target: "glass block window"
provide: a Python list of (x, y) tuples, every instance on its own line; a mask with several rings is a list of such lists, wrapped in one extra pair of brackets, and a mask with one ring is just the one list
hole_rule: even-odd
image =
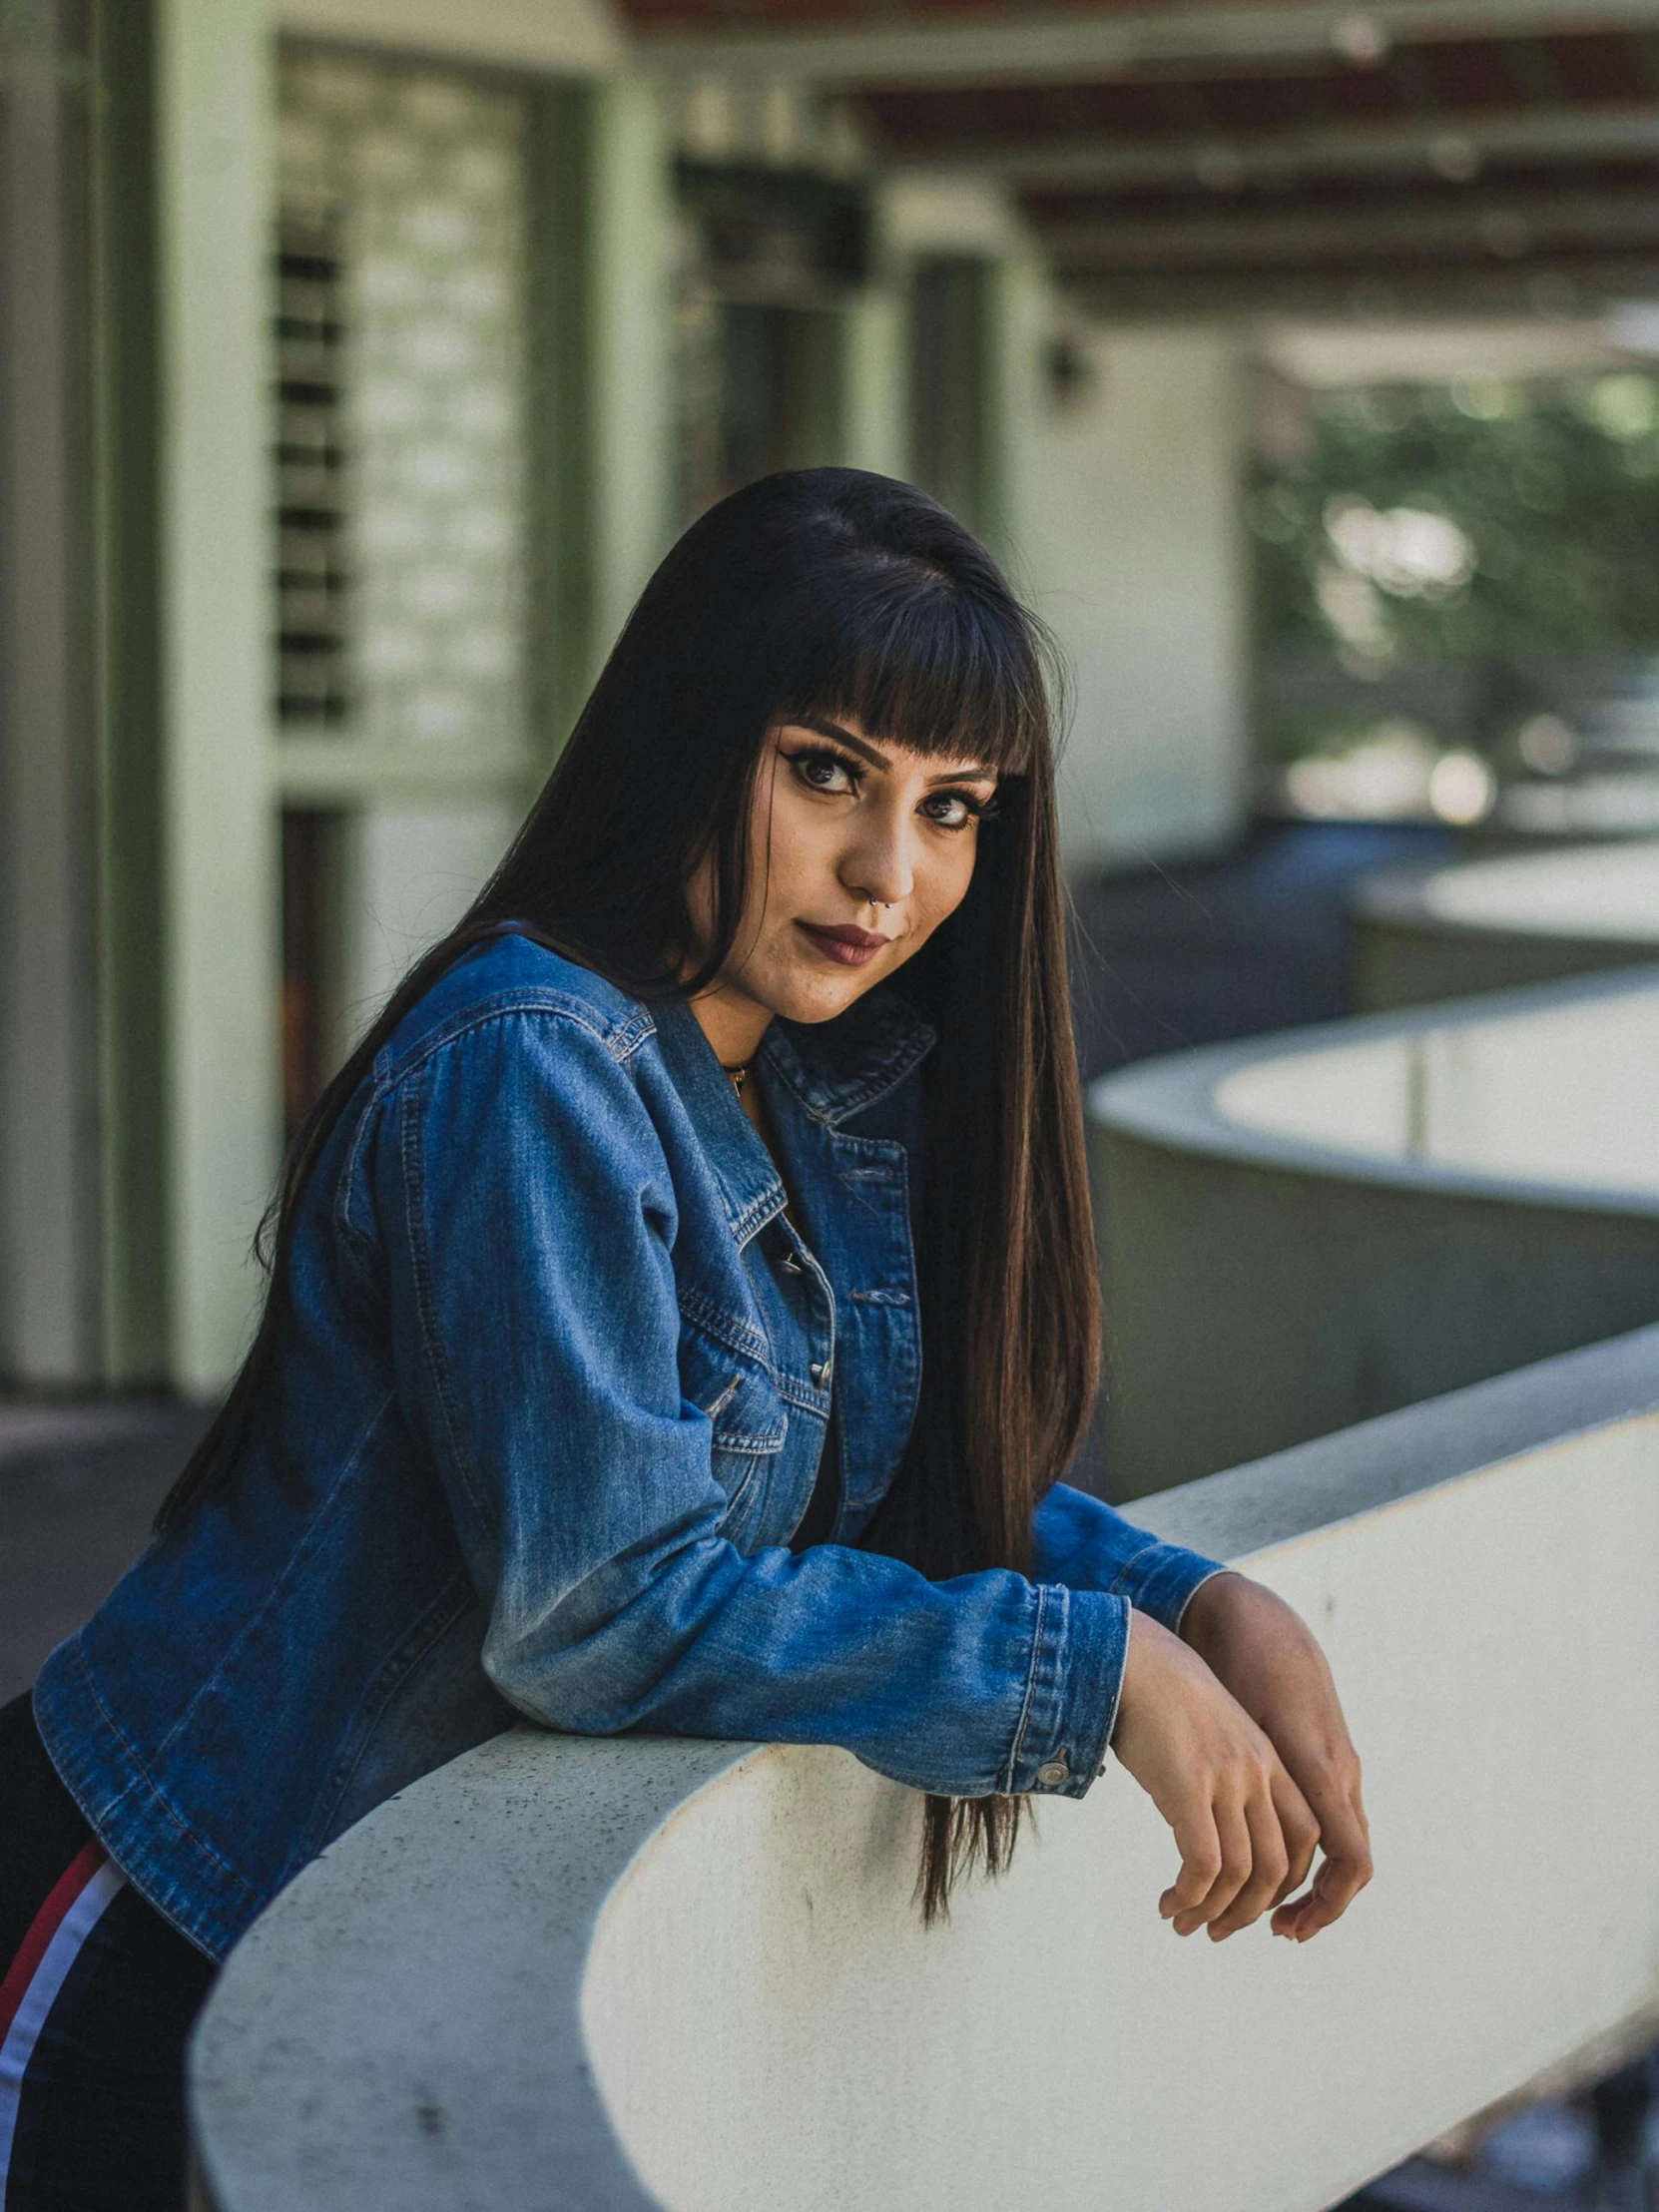
[(300, 49), (285, 52), (280, 69), (278, 164), (277, 705), (284, 724), (324, 724), (379, 741), (499, 748), (524, 736), (525, 378), (522, 99), (510, 89), (446, 72)]
[(278, 231), (276, 274), (277, 432), (276, 449), (277, 525), (277, 714), (287, 725), (329, 725), (346, 719), (349, 699), (345, 646), (345, 594), (348, 569), (342, 388), (344, 350), (339, 258), (330, 211), (319, 207), (305, 213), (285, 212)]

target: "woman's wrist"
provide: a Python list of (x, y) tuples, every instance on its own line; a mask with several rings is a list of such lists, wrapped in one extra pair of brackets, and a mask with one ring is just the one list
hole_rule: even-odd
[(1247, 1586), (1247, 1578), (1234, 1569), (1224, 1567), (1209, 1575), (1191, 1592), (1182, 1610), (1177, 1631), (1184, 1642), (1204, 1656), (1206, 1644), (1218, 1633), (1226, 1616), (1235, 1606), (1242, 1588)]

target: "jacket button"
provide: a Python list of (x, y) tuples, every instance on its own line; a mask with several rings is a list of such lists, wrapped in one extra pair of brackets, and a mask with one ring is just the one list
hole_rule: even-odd
[(812, 1364), (810, 1371), (812, 1382), (822, 1387), (829, 1382), (831, 1372), (830, 1364), (827, 1361)]
[(1060, 1786), (1069, 1779), (1069, 1766), (1065, 1754), (1061, 1755), (1044, 1763), (1038, 1768), (1036, 1778), (1039, 1784), (1051, 1788)]

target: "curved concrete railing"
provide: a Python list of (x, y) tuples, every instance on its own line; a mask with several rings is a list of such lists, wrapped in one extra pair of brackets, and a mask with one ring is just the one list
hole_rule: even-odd
[(1144, 1062), (1091, 1087), (1090, 1142), (1110, 1347), (1100, 1445), (1111, 1495), (1135, 1497), (1659, 1318), (1659, 969), (1533, 989), (1409, 1013), (1372, 1017)]
[(1649, 840), (1507, 855), (1432, 869), (1382, 872), (1362, 882), (1354, 896), (1351, 918), (1355, 999), (1362, 1011), (1405, 1007), (1659, 960), (1659, 840)]
[(1144, 1518), (1162, 1533), (1250, 1563), (1321, 1628), (1366, 1760), (1380, 1876), (1343, 1925), (1302, 1950), (1253, 1930), (1222, 1947), (1175, 1940), (1155, 1914), (1173, 1850), (1153, 1807), (1114, 1767), (1082, 1803), (1048, 1802), (1004, 1882), (962, 1895), (947, 1928), (924, 1932), (911, 1905), (917, 1800), (836, 1752), (649, 1740), (579, 1741), (520, 1731), (487, 1744), (378, 1809), (297, 1878), (229, 1960), (194, 2042), (191, 2099), (201, 2198), (224, 2212), (1317, 2212), (1448, 2125), (1563, 2064), (1609, 2061), (1655, 2031), (1659, 1985), (1659, 1329), (1533, 1370), (1149, 1501)]

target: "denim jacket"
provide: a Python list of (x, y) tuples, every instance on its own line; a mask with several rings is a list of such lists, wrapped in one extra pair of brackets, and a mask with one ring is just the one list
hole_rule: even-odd
[[(1171, 1627), (1213, 1563), (1145, 1536), (1091, 1496), (1056, 1486), (1035, 1514), (1036, 1579), (997, 1569), (937, 1582), (856, 1542), (895, 1473), (916, 1404), (920, 1352), (910, 1203), (919, 1165), (921, 1068), (932, 1034), (879, 989), (822, 1029), (775, 1022), (756, 1063), (794, 1201), (687, 1006), (643, 1003), (511, 931), (456, 964), (401, 1022), (333, 1130), (299, 1202), (279, 1349), (232, 1480), (173, 1524), (43, 1670), (34, 1705), (47, 1750), (91, 1825), (143, 1894), (206, 1952), (221, 1956), (276, 1892), (345, 1827), (403, 1785), (523, 1716), (560, 1731), (655, 1732), (839, 1744), (880, 1772), (927, 1792), (1082, 1794), (1101, 1767), (1113, 1725), (1133, 1603)], [(829, 1542), (789, 1549), (813, 1488), (833, 1392), (841, 1500)]]

